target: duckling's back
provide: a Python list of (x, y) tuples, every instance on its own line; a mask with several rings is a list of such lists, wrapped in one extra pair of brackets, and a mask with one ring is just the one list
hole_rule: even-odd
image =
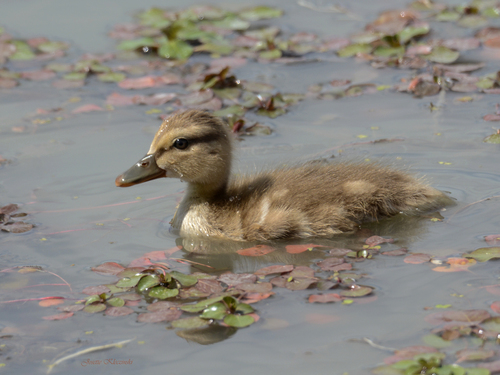
[(450, 198), (420, 180), (400, 171), (375, 164), (363, 163), (308, 163), (300, 166), (264, 172), (250, 177), (241, 177), (231, 182), (225, 196), (220, 196), (210, 203), (208, 222), (226, 236), (234, 239), (254, 241), (296, 237), (327, 236), (353, 231), (363, 222), (375, 220), (401, 213), (412, 214), (439, 208), (451, 202)]

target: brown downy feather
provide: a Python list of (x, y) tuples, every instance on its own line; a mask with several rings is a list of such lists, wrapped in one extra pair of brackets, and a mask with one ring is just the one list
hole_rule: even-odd
[[(158, 167), (166, 171), (166, 177), (179, 177), (188, 183), (187, 193), (179, 206), (171, 225), (184, 236), (188, 235), (214, 236), (236, 240), (261, 241), (294, 237), (329, 236), (355, 230), (361, 223), (399, 214), (413, 214), (438, 208), (450, 203), (450, 198), (419, 180), (403, 172), (376, 164), (366, 163), (308, 163), (294, 167), (281, 168), (262, 172), (256, 175), (233, 178), (229, 176), (232, 156), (231, 135), (222, 121), (208, 113), (194, 110), (172, 116), (162, 124), (154, 139), (148, 154), (154, 155)], [(189, 145), (184, 149), (177, 149), (174, 145), (177, 139), (185, 139)]]

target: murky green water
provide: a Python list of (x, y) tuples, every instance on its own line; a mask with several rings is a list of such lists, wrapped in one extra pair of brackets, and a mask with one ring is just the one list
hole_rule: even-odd
[[(475, 266), (470, 272), (443, 273), (433, 272), (431, 263), (418, 265), (403, 263), (402, 257), (380, 256), (355, 264), (355, 272), (367, 274), (364, 283), (375, 288), (376, 300), (349, 305), (307, 303), (311, 291), (274, 290), (276, 295), (255, 305), (262, 320), (219, 343), (205, 346), (183, 340), (163, 323), (151, 324), (137, 323), (132, 316), (117, 318), (81, 313), (63, 321), (43, 321), (41, 317), (57, 313), (54, 307), (42, 308), (35, 302), (0, 304), (0, 361), (7, 373), (45, 373), (47, 363), (60, 356), (88, 347), (132, 339), (126, 346), (76, 357), (55, 368), (53, 374), (73, 371), (130, 374), (149, 373), (327, 374), (366, 373), (391, 353), (354, 341), (367, 337), (385, 346), (397, 348), (422, 344), (421, 338), (433, 328), (424, 321), (425, 308), (448, 303), (456, 309), (486, 309), (497, 298), (478, 287), (498, 283), (498, 263), (491, 262)], [(1, 300), (61, 295), (78, 299), (82, 288), (115, 281), (114, 277), (95, 274), (89, 269), (108, 260), (125, 264), (149, 251), (169, 249), (182, 241), (169, 233), (168, 225), (185, 185), (177, 180), (157, 180), (128, 189), (116, 189), (113, 179), (145, 153), (160, 121), (139, 105), (110, 111), (81, 114), (62, 121), (34, 126), (25, 118), (40, 108), (57, 108), (74, 96), (83, 98), (79, 104), (101, 103), (115, 89), (94, 83), (75, 90), (57, 90), (48, 83), (26, 82), (13, 90), (0, 90), (0, 155), (14, 162), (0, 168), (0, 205), (19, 203), (36, 227), (25, 234), (0, 233), (1, 269), (25, 265), (40, 265), (69, 281), (76, 294), (70, 295), (66, 286), (46, 286), (23, 291), (23, 277), (13, 273), (0, 273)], [(499, 198), (465, 207), (479, 200), (500, 194), (499, 145), (483, 144), (482, 139), (493, 132), (492, 124), (482, 120), (482, 116), (493, 111), (499, 95), (477, 95), (472, 103), (456, 102), (461, 93), (446, 92), (422, 99), (386, 90), (380, 93), (332, 101), (305, 100), (292, 109), (290, 113), (267, 122), (275, 132), (269, 137), (248, 137), (238, 144), (235, 171), (247, 172), (292, 161), (299, 162), (332, 155), (341, 160), (379, 160), (424, 175), (432, 185), (451, 194), (458, 204), (441, 213), (446, 220), (389, 221), (368, 226), (374, 234), (388, 236), (397, 240), (391, 249), (406, 245), (410, 252), (432, 254), (439, 258), (460, 254), (485, 246), (484, 235), (500, 233)], [(107, 52), (115, 43), (105, 35), (114, 24), (128, 22), (133, 12), (151, 5), (178, 6), (175, 2), (92, 1), (82, 2), (46, 1), (8, 1), (0, 4), (0, 24), (21, 37), (43, 36), (65, 40), (85, 52)], [(355, 83), (394, 84), (409, 74), (402, 70), (375, 70), (363, 61), (341, 59), (330, 53), (322, 62), (288, 66), (248, 64), (233, 71), (239, 78), (266, 81), (286, 92), (306, 92), (308, 85), (347, 77)], [(406, 1), (345, 3), (360, 20), (337, 14), (314, 12), (291, 2), (271, 1), (287, 11), (277, 25), (334, 36), (345, 36), (362, 27), (382, 10), (403, 7)], [(217, 244), (221, 254), (182, 254), (185, 258), (233, 272), (252, 272), (269, 264), (308, 264), (325, 256), (319, 251), (290, 256), (282, 249), (265, 257), (249, 258), (228, 251), (234, 244)], [(498, 61), (476, 51), (464, 53), (463, 61), (487, 61), (486, 73), (498, 70)], [(364, 237), (328, 241), (333, 247), (362, 246)], [(96, 361), (110, 359), (133, 361), (131, 365), (91, 364), (85, 360)], [(58, 279), (40, 274), (29, 283), (59, 283)], [(399, 142), (372, 144), (359, 142), (385, 138), (402, 138)], [(440, 106), (439, 111), (429, 111), (430, 102)], [(11, 129), (26, 126), (21, 133)], [(197, 3), (189, 0), (183, 6)]]

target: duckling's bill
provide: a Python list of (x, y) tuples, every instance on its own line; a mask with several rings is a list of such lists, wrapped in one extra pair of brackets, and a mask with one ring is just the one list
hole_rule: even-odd
[(152, 153), (151, 155), (147, 155), (141, 159), (135, 164), (121, 175), (118, 176), (115, 181), (116, 186), (121, 187), (126, 187), (141, 183), (158, 178), (167, 177), (166, 172), (164, 169), (159, 168), (156, 162), (155, 157)]

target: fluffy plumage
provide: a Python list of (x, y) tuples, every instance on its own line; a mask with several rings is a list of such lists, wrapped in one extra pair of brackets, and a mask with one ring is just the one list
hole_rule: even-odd
[(172, 116), (164, 121), (157, 133), (146, 156), (133, 167), (116, 179), (117, 186), (128, 186), (160, 177), (176, 177), (188, 182), (188, 189), (173, 218), (171, 226), (183, 236), (212, 236), (234, 240), (261, 241), (288, 238), (302, 238), (314, 236), (330, 236), (355, 230), (361, 223), (399, 214), (412, 214), (441, 207), (451, 201), (447, 196), (418, 179), (400, 171), (377, 164), (363, 163), (307, 163), (297, 166), (265, 171), (253, 176), (230, 177), (232, 153), (231, 136), (227, 127), (220, 119), (205, 112), (193, 110)]

